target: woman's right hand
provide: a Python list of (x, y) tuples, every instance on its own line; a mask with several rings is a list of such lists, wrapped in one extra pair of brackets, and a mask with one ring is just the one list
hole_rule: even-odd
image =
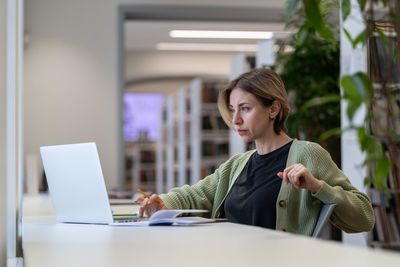
[(143, 218), (143, 214), (144, 214), (148, 217), (149, 217), (154, 213), (159, 210), (165, 210), (166, 208), (164, 203), (162, 199), (156, 194), (154, 194), (149, 198), (138, 197), (133, 201), (141, 204), (139, 212), (139, 217)]

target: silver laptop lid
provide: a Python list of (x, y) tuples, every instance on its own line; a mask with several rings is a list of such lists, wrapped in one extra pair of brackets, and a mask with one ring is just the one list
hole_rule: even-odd
[(108, 224), (113, 222), (112, 214), (97, 149), (96, 143), (81, 143), (79, 144), (62, 145), (41, 147), (40, 150), (50, 193), (55, 212), (57, 222), (84, 223)]

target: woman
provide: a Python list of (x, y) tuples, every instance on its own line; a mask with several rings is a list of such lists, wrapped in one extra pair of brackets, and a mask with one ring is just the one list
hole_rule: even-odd
[(255, 69), (238, 77), (220, 92), (218, 103), (219, 109), (225, 122), (238, 133), (245, 142), (255, 141), (256, 149), (234, 156), (224, 163), (212, 174), (192, 186), (186, 185), (159, 196), (155, 194), (148, 199), (138, 198), (137, 202), (141, 202), (140, 217), (145, 212), (149, 215), (159, 209), (210, 209), (212, 218), (226, 218), (232, 222), (259, 226), (307, 235), (312, 235), (322, 204), (336, 203), (336, 206), (330, 219), (334, 225), (348, 233), (370, 231), (374, 224), (373, 210), (369, 198), (352, 186), (348, 179), (335, 164), (327, 151), (315, 143), (293, 139), (288, 136), (285, 124), (289, 113), (287, 94), (282, 80), (274, 71), (267, 69)]

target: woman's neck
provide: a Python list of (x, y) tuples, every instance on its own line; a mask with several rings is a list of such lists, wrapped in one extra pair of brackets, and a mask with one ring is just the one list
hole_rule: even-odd
[(255, 140), (255, 144), (256, 146), (257, 152), (259, 155), (263, 155), (271, 152), (279, 148), (293, 140), (293, 139), (289, 137), (286, 133), (281, 133), (278, 135), (274, 134), (274, 135), (267, 137), (266, 137), (262, 140)]

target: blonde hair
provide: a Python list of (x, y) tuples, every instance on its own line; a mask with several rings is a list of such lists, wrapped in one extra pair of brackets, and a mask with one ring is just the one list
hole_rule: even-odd
[(274, 101), (278, 101), (281, 105), (281, 108), (278, 114), (274, 120), (274, 133), (279, 134), (281, 130), (287, 132), (286, 122), (290, 109), (286, 90), (283, 82), (281, 78), (277, 73), (270, 69), (264, 69), (261, 68), (255, 69), (241, 75), (232, 81), (223, 89), (219, 92), (218, 103), (218, 107), (223, 119), (228, 126), (232, 128), (232, 115), (229, 108), (230, 94), (236, 87), (254, 95), (265, 107), (270, 107)]

